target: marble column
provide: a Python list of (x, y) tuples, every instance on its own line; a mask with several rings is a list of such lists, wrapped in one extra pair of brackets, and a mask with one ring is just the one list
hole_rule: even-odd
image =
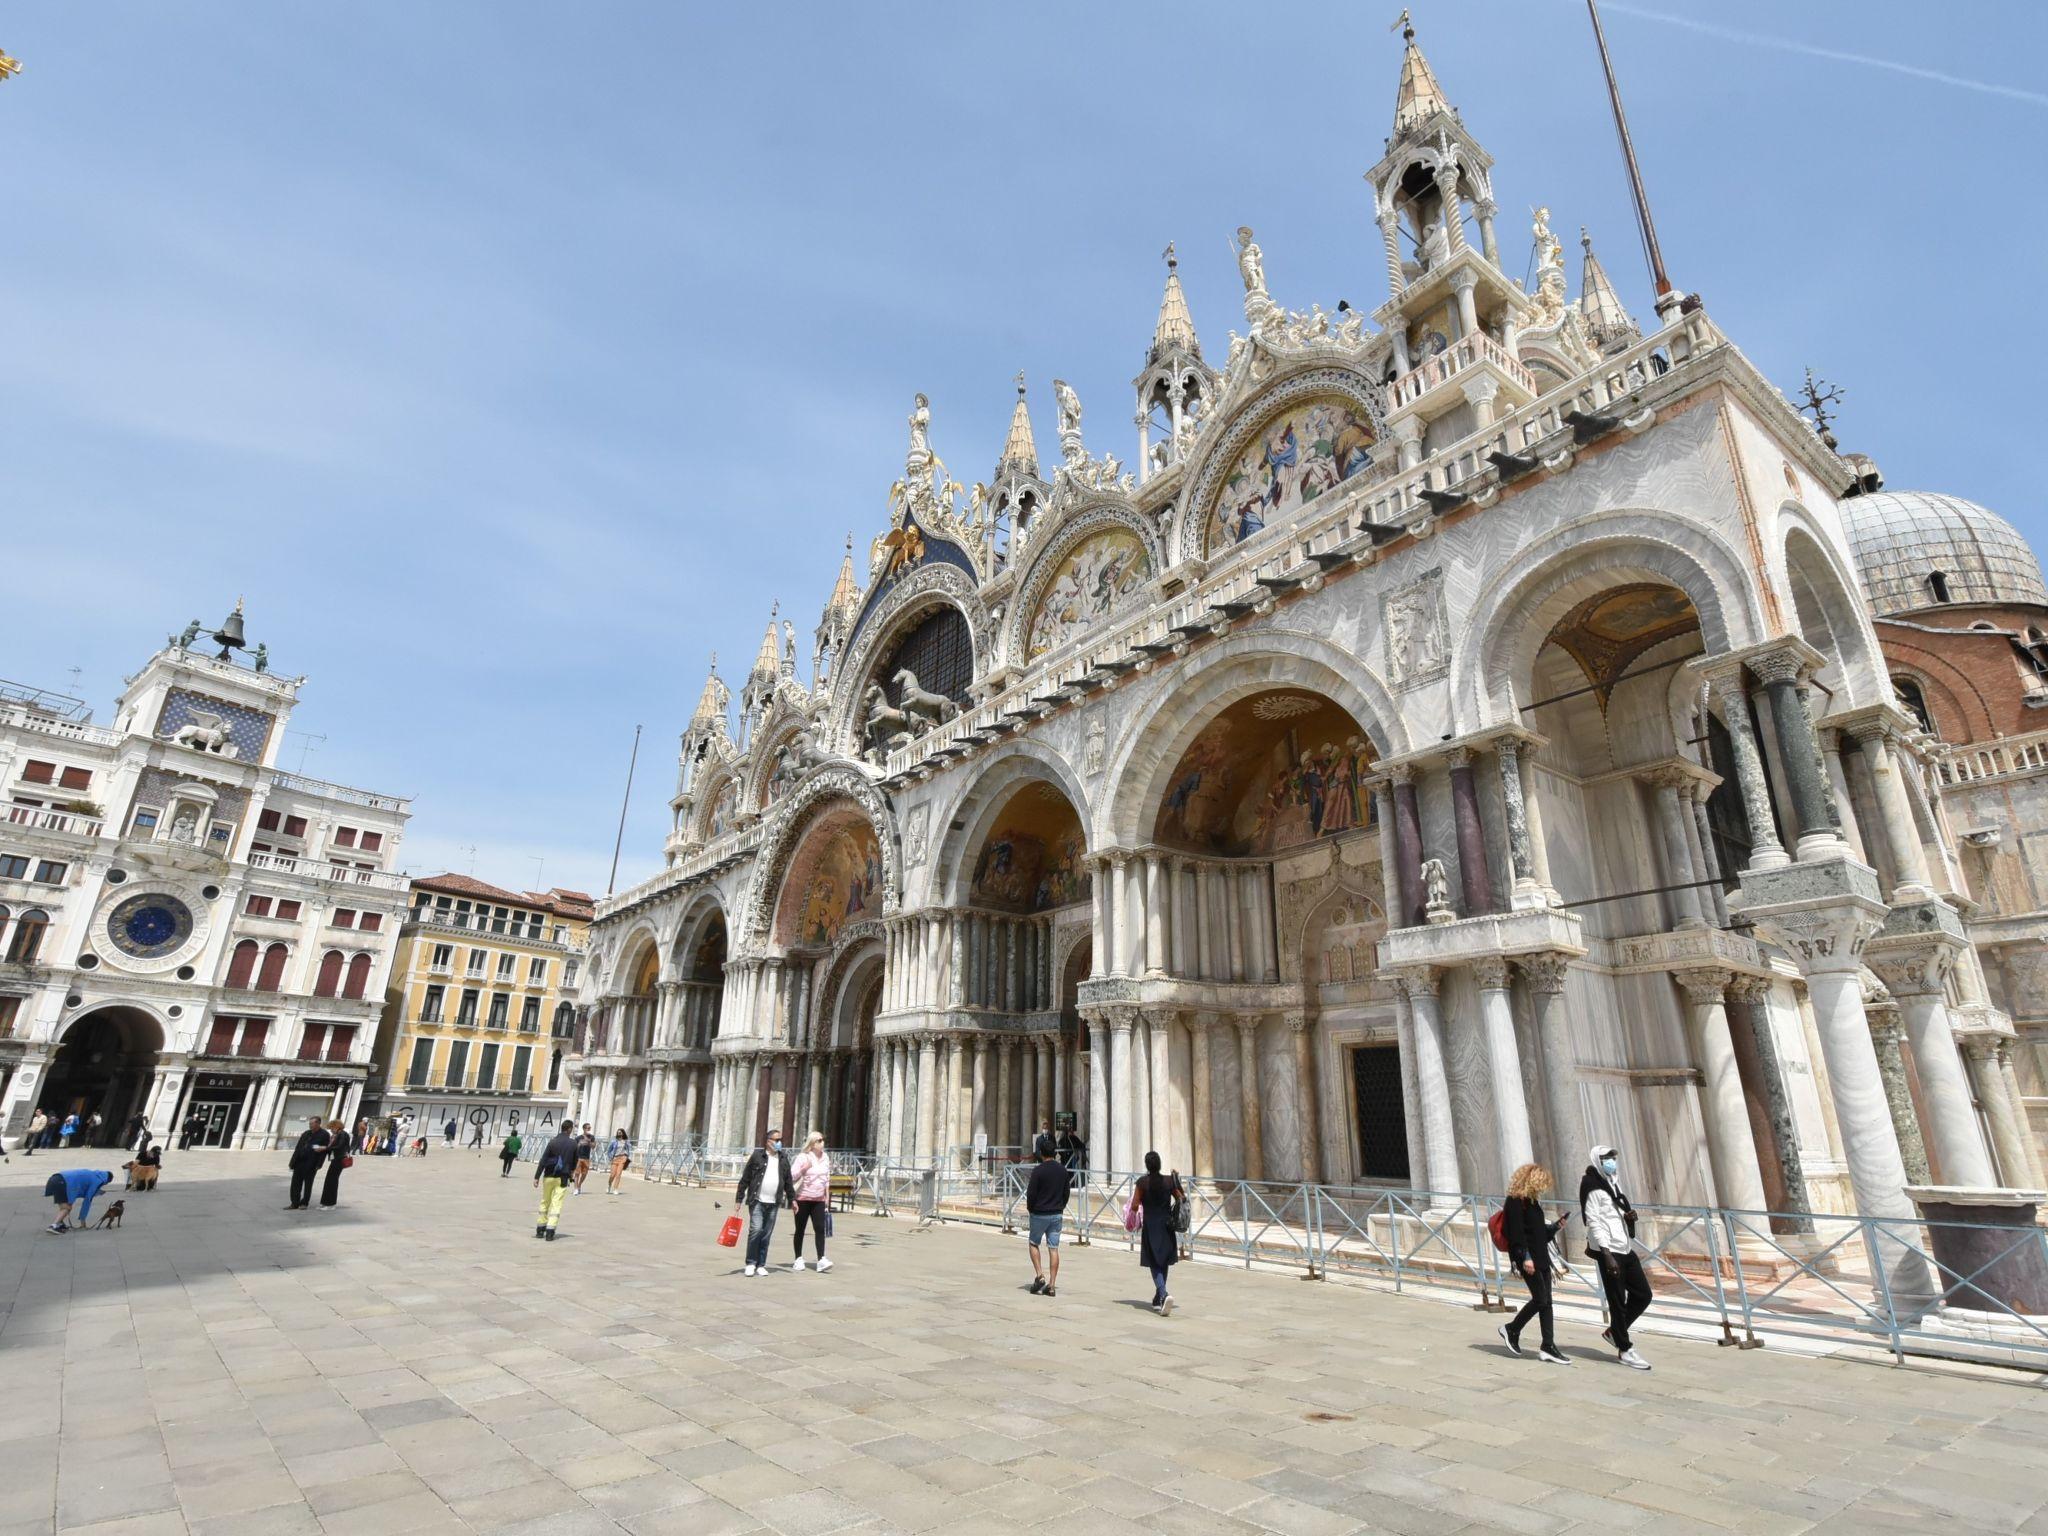
[[(1730, 983), (1730, 993), (1748, 1017), (1748, 1039), (1753, 1050), (1764, 1121), (1759, 1157), (1775, 1167), (1783, 1191), (1782, 1210), (1797, 1214), (1811, 1212), (1811, 1202), (1804, 1175), (1803, 1160), (1773, 1023), (1770, 998), (1776, 984), (1770, 977), (1737, 974)], [(1810, 1230), (1812, 1223), (1804, 1221), (1799, 1230)]]
[(1145, 935), (1145, 974), (1152, 977), (1164, 974), (1167, 964), (1167, 907), (1164, 857), (1156, 852), (1144, 855), (1144, 872), (1146, 896)]
[(2032, 1133), (2024, 1095), (2013, 1060), (2017, 1037), (2001, 1035), (1996, 1040), (1996, 1061), (2005, 1092), (2004, 1097), (2010, 1112), (2010, 1133), (2018, 1138), (2016, 1172), (2007, 1184), (2023, 1179), (2029, 1188), (2040, 1189), (2044, 1184), (2044, 1175), (2037, 1143)]
[(1750, 869), (1780, 868), (1791, 861), (1778, 837), (1769, 788), (1760, 748), (1753, 728), (1747, 693), (1738, 668), (1735, 673), (1713, 679), (1714, 694), (1721, 704), (1751, 839)]
[(1170, 1101), (1170, 1037), (1173, 1015), (1170, 1011), (1155, 1011), (1149, 1018), (1147, 1078), (1150, 1098), (1151, 1149), (1159, 1151), (1164, 1165), (1170, 1170), (1177, 1168), (1182, 1160), (1180, 1150), (1173, 1141)]
[(1566, 1012), (1560, 1005), (1568, 973), (1568, 957), (1560, 952), (1523, 957), (1518, 963), (1528, 987), (1532, 1006), (1532, 1024), (1537, 1040), (1544, 1078), (1545, 1102), (1551, 1135), (1550, 1170), (1560, 1190), (1590, 1149), (1578, 1079), (1578, 1067), (1571, 1041)]
[(1866, 1016), (1883, 1091), (1886, 1111), (1899, 1144), (1901, 1160), (1907, 1180), (1914, 1185), (1930, 1184), (1932, 1177), (1921, 1126), (1908, 1086), (1898, 1008), (1893, 1001), (1866, 1002)]
[(1320, 1115), (1321, 1085), (1316, 1063), (1315, 1019), (1305, 1011), (1291, 1011), (1284, 1017), (1291, 1041), (1299, 1119), (1301, 1176), (1305, 1182), (1317, 1183), (1322, 1181)]
[(1460, 887), (1465, 916), (1477, 916), (1494, 911), (1490, 876), (1486, 857), (1484, 828), (1478, 801), (1471, 749), (1458, 746), (1447, 754), (1459, 868)]
[(1755, 1212), (1768, 1207), (1750, 1126), (1726, 1010), (1726, 990), (1734, 977), (1726, 969), (1704, 968), (1673, 973), (1686, 998), (1689, 1044), (1700, 1078), (1700, 1101), (1717, 1204), (1722, 1207)]
[(1830, 815), (1830, 792), (1822, 772), (1818, 742), (1803, 690), (1798, 685), (1800, 662), (1791, 653), (1783, 652), (1753, 659), (1750, 666), (1762, 682), (1769, 701), (1779, 758), (1800, 830), (1796, 855), (1802, 861), (1838, 856), (1845, 850)]
[(1013, 1119), (1013, 1063), (1017, 1042), (1014, 1038), (1006, 1036), (999, 1040), (996, 1088), (994, 1133), (998, 1146), (1018, 1146), (1022, 1139), (1015, 1135)]
[(1439, 973), (1431, 967), (1417, 967), (1396, 973), (1409, 1001), (1412, 1014), (1424, 1162), (1423, 1175), (1427, 1190), (1437, 1195), (1456, 1196), (1463, 1190), (1459, 1169), (1443, 1027), (1439, 1003)]
[(1926, 945), (1914, 951), (1867, 949), (1865, 961), (1894, 997), (1912, 1057), (1919, 1090), (1920, 1125), (1933, 1161), (1932, 1176), (1941, 1184), (1982, 1188), (1995, 1186), (1997, 1180), (1977, 1122), (1969, 1081), (1965, 1076), (1946, 1005), (1945, 984), (1952, 955), (1946, 946)]
[(1683, 770), (1671, 766), (1645, 775), (1644, 782), (1650, 786), (1655, 809), (1654, 819), (1663, 856), (1666, 883), (1674, 888), (1667, 893), (1676, 928), (1697, 928), (1705, 925), (1699, 891), (1692, 883), (1699, 878), (1692, 864), (1690, 840), (1686, 829), (1687, 813), (1681, 801), (1681, 791), (1689, 788), (1691, 776)]
[(1039, 1043), (1036, 1037), (1026, 1036), (1020, 1040), (1020, 1076), (1018, 1144), (1029, 1150), (1034, 1144), (1039, 1116), (1037, 1088)]
[(988, 1111), (988, 1058), (991, 1041), (985, 1036), (977, 1036), (973, 1042), (972, 1098), (971, 1139), (985, 1146), (994, 1144)]
[(1053, 1055), (1057, 1042), (1056, 1037), (1040, 1035), (1037, 1044), (1036, 1079), (1037, 1123), (1032, 1127), (1034, 1136), (1049, 1125), (1056, 1108), (1053, 1092)]
[(1892, 895), (1894, 905), (1930, 899), (1935, 894), (1931, 875), (1903, 776), (1904, 771), (1895, 754), (1891, 730), (1883, 725), (1859, 726), (1854, 733), (1870, 774), (1888, 852), (1898, 883)]
[(1088, 1111), (1088, 1160), (1091, 1174), (1095, 1174), (1112, 1162), (1109, 1078), (1110, 1032), (1100, 1014), (1092, 1014), (1086, 1021), (1090, 1033)]
[(1110, 1011), (1111, 1051), (1111, 1092), (1115, 1094), (1116, 1106), (1107, 1129), (1112, 1148), (1108, 1168), (1120, 1174), (1129, 1174), (1137, 1165), (1137, 1150), (1133, 1150), (1135, 1128), (1131, 1112), (1132, 1056), (1132, 1036), (1135, 1010), (1118, 1006)]
[(701, 1068), (690, 1066), (684, 1069), (682, 1089), (682, 1110), (677, 1139), (687, 1140), (697, 1135), (701, 1076)]
[(1241, 1108), (1241, 1134), (1243, 1145), (1243, 1179), (1255, 1182), (1265, 1179), (1262, 1135), (1262, 1085), (1259, 1064), (1258, 1037), (1259, 1019), (1240, 1015), (1233, 1020), (1238, 1038)]
[(1214, 1020), (1210, 1015), (1188, 1014), (1186, 1018), (1190, 1032), (1191, 1052), (1191, 1118), (1193, 1171), (1197, 1178), (1210, 1181), (1215, 1178), (1210, 1050), (1210, 1036)]
[(1113, 968), (1113, 893), (1110, 863), (1105, 859), (1096, 859), (1091, 887), (1093, 906), (1093, 930), (1090, 959), (1090, 973), (1094, 978), (1110, 974)]
[(917, 1036), (917, 1101), (918, 1115), (917, 1136), (914, 1154), (920, 1160), (932, 1158), (936, 1153), (941, 1095), (938, 1074), (938, 1037), (928, 1033)]
[(1512, 885), (1510, 906), (1517, 909), (1538, 907), (1547, 903), (1535, 873), (1535, 865), (1521, 775), (1520, 755), (1521, 744), (1515, 737), (1501, 737), (1495, 744), (1495, 754), (1509, 854)]
[(1533, 1160), (1533, 1144), (1509, 990), (1509, 967), (1504, 959), (1489, 957), (1475, 962), (1472, 968), (1479, 990), (1480, 1019), (1487, 1049), (1496, 1121), (1496, 1131), (1503, 1180), (1523, 1163)]
[[(2024, 1135), (1999, 1064), (1999, 1038), (1986, 1032), (1963, 1035), (1960, 1044), (1969, 1064), (1969, 1074), (1985, 1112), (1999, 1166), (1999, 1175), (1993, 1183), (2010, 1187), (2029, 1184), (2031, 1171), (2025, 1151)], [(1943, 1178), (1943, 1183), (1958, 1183), (1963, 1181)]]
[(811, 1130), (825, 1130), (829, 1111), (826, 1081), (826, 1057), (821, 1053), (813, 1053), (809, 1075), (809, 1098), (805, 1120), (798, 1133), (800, 1138), (807, 1137)]
[(1390, 917), (1390, 927), (1406, 927), (1423, 922), (1425, 898), (1421, 872), (1422, 850), (1418, 805), (1412, 766), (1402, 765), (1393, 770), (1394, 782), (1395, 836), (1402, 910)]

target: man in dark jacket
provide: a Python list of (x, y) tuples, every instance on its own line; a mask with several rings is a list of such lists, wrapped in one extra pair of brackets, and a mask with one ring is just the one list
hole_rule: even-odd
[(753, 1151), (743, 1169), (735, 1199), (749, 1217), (748, 1239), (743, 1273), (749, 1276), (766, 1275), (768, 1249), (779, 1207), (793, 1204), (793, 1189), (789, 1160), (782, 1146), (780, 1129), (772, 1127), (765, 1133), (763, 1145)]
[[(1056, 1296), (1063, 1213), (1070, 1197), (1073, 1175), (1058, 1153), (1052, 1137), (1041, 1135), (1036, 1142), (1037, 1160), (1027, 1184), (1025, 1199), (1029, 1230), (1029, 1251), (1034, 1273), (1030, 1293)], [(1041, 1247), (1047, 1250), (1048, 1258), (1041, 1263)]]
[(573, 1120), (566, 1119), (561, 1122), (559, 1133), (549, 1140), (537, 1162), (534, 1183), (542, 1191), (535, 1234), (536, 1238), (553, 1241), (567, 1191), (574, 1176), (578, 1155), (578, 1143)]
[(299, 1135), (290, 1155), (289, 1168), (291, 1173), (289, 1210), (307, 1209), (311, 1206), (314, 1178), (331, 1140), (318, 1115), (309, 1119), (308, 1128)]

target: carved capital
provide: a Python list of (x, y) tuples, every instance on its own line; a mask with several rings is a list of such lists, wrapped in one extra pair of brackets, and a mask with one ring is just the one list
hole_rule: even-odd
[(1749, 669), (1761, 683), (1796, 682), (1802, 681), (1806, 668), (1805, 661), (1796, 651), (1789, 649), (1749, 656), (1746, 660)]
[(1437, 968), (1429, 966), (1417, 966), (1389, 972), (1411, 1001), (1427, 998), (1433, 1000), (1437, 997), (1440, 987), (1441, 975)]
[(1928, 945), (1909, 951), (1887, 946), (1882, 952), (1873, 949), (1865, 955), (1865, 962), (1895, 997), (1919, 997), (1942, 994), (1952, 964), (1953, 953), (1947, 945)]
[(1729, 985), (1732, 995), (1753, 1007), (1764, 1003), (1774, 983), (1773, 978), (1751, 974), (1734, 974)]
[(1717, 1005), (1725, 1003), (1726, 992), (1733, 979), (1733, 973), (1725, 969), (1707, 967), (1672, 972), (1673, 978), (1685, 993), (1689, 1003), (1696, 1005)]
[(1469, 747), (1457, 746), (1448, 750), (1444, 755), (1444, 759), (1449, 768), (1453, 770), (1468, 768), (1472, 763), (1474, 754)]
[(1231, 1020), (1241, 1038), (1241, 1042), (1248, 1044), (1255, 1039), (1260, 1021), (1256, 1015), (1236, 1015)]
[(1554, 996), (1563, 993), (1569, 968), (1569, 956), (1554, 952), (1521, 957), (1517, 964), (1532, 992)]
[(1472, 961), (1471, 969), (1478, 986), (1483, 990), (1506, 990), (1509, 984), (1510, 968), (1505, 957), (1487, 956)]

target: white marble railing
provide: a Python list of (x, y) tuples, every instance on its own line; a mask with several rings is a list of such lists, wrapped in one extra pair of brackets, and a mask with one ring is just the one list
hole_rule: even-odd
[(8, 807), (7, 822), (37, 830), (62, 832), (87, 837), (98, 837), (104, 828), (100, 817), (34, 807), (14, 805)]
[(340, 867), (315, 860), (301, 859), (279, 854), (251, 853), (246, 860), (250, 868), (343, 884), (363, 886), (381, 890), (403, 891), (409, 887), (409, 878), (401, 873)]
[(109, 728), (78, 721), (61, 719), (27, 707), (19, 703), (0, 703), (0, 726), (13, 726), (85, 745), (110, 746), (117, 744), (121, 738), (119, 733)]
[(1491, 364), (1531, 394), (1536, 393), (1537, 385), (1528, 370), (1498, 342), (1483, 332), (1460, 339), (1395, 381), (1389, 388), (1388, 408), (1398, 409), (1413, 403), (1462, 372), (1483, 362)]
[(404, 813), (410, 805), (409, 798), (385, 795), (283, 771), (275, 771), (270, 777), (276, 787), (387, 812)]
[(1942, 783), (1949, 785), (1972, 783), (2048, 769), (2048, 729), (2023, 735), (1988, 742), (1951, 747), (1937, 763)]
[(686, 883), (728, 859), (754, 850), (760, 844), (765, 824), (757, 820), (747, 826), (730, 831), (704, 844), (684, 861), (596, 904), (595, 919), (599, 920), (672, 887)]

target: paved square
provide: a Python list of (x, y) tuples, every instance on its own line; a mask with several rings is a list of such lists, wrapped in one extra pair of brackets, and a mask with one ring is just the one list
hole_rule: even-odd
[(833, 1271), (747, 1280), (713, 1239), (727, 1195), (630, 1183), (625, 1196), (572, 1199), (556, 1244), (534, 1240), (529, 1176), (500, 1180), (495, 1160), (438, 1149), (424, 1162), (365, 1159), (346, 1176), (339, 1212), (286, 1213), (283, 1162), (270, 1154), (173, 1154), (160, 1193), (130, 1198), (124, 1230), (48, 1237), (40, 1181), (55, 1168), (110, 1159), (40, 1155), (0, 1168), (0, 1536), (84, 1530), (111, 1536), (390, 1536), (473, 1531), (495, 1536), (712, 1536), (728, 1532), (1254, 1532), (2048, 1530), (2048, 1392), (2030, 1376), (1907, 1370), (1654, 1338), (1654, 1374), (1626, 1373), (1564, 1330), (1571, 1370), (1504, 1358), (1486, 1316), (1429, 1301), (1204, 1265), (1176, 1270), (1180, 1311), (1163, 1321), (1139, 1304), (1149, 1283), (1121, 1248), (1069, 1248), (1058, 1299), (1030, 1297), (1023, 1243), (987, 1231), (840, 1216)]

